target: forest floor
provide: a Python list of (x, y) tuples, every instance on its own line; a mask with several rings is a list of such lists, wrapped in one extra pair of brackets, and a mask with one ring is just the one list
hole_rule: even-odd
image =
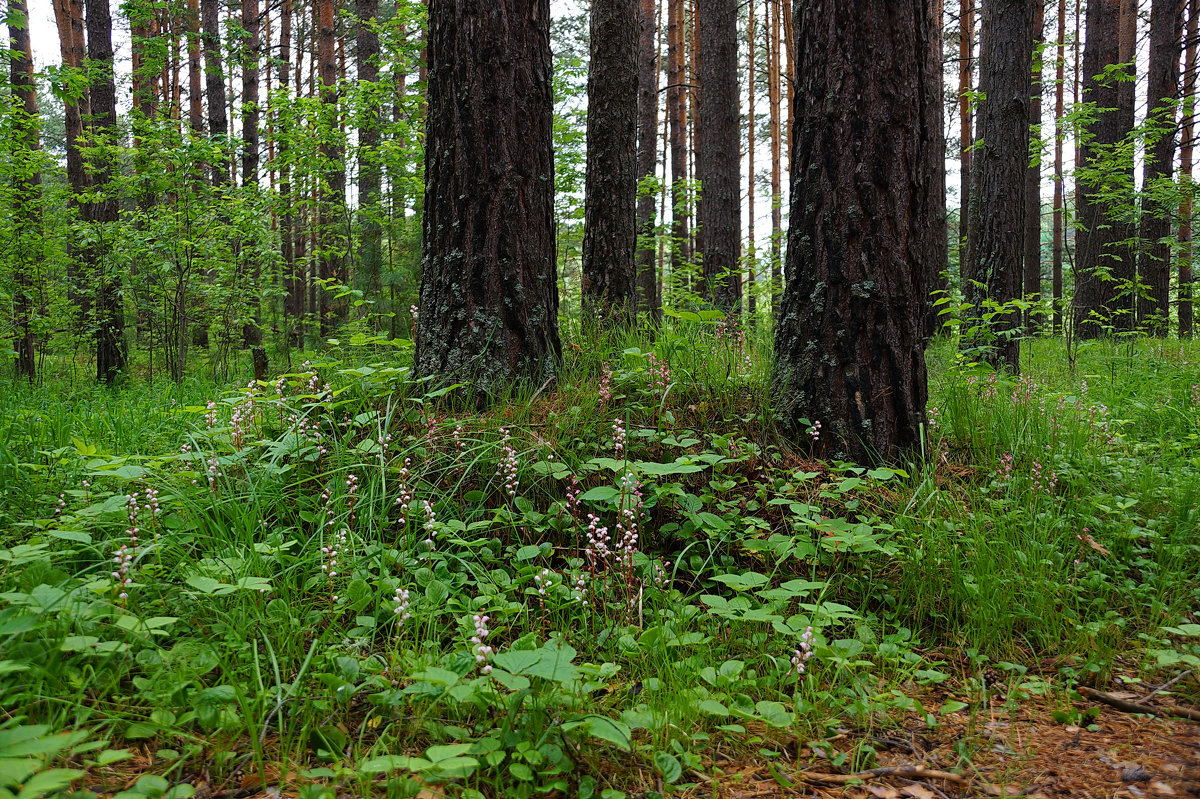
[(615, 340), (572, 349), (556, 389), (508, 397), (480, 415), (414, 382), (390, 354), (343, 351), (248, 387), (245, 378), (103, 389), (62, 382), (0, 394), (0, 799), (239, 799), (258, 798), (640, 799), (722, 797), (1184, 797), (1200, 793), (1200, 722), (1134, 715), (1096, 701), (1097, 693), (1197, 713), (1200, 687), (1200, 344), (1092, 343), (1065, 359), (1057, 341), (1027, 343), (1022, 376), (1003, 375), (964, 360), (944, 341), (933, 348), (927, 449), (900, 466), (868, 468), (818, 457), (819, 419), (799, 443), (781, 431), (769, 403), (767, 345), (719, 334), (701, 320), (646, 339)]
[[(1062, 713), (1061, 701), (1030, 697), (980, 711), (949, 713), (934, 731), (915, 713), (871, 734), (849, 729), (826, 740), (834, 748), (851, 749), (866, 744), (878, 752), (877, 765), (855, 779), (831, 766), (823, 751), (773, 736), (776, 751), (728, 756), (713, 753), (687, 777), (693, 786), (675, 794), (682, 799), (771, 799), (775, 797), (849, 797), (853, 799), (971, 799), (978, 797), (1009, 797), (1093, 799), (1131, 799), (1200, 796), (1200, 723), (1124, 712), (1101, 703), (1079, 701), (1072, 704), (1078, 714), (1090, 712), (1084, 726), (1059, 723), (1053, 715)], [(300, 796), (297, 790), (264, 787), (256, 772), (210, 785), (211, 774), (191, 774), (197, 799), (277, 799)], [(160, 772), (149, 745), (118, 767), (96, 770), (81, 781), (102, 798), (134, 787), (141, 776)], [(664, 784), (651, 773), (643, 773), (647, 795), (659, 795)], [(417, 794), (417, 799), (438, 799), (451, 795), (431, 785)], [(614, 770), (637, 772), (637, 764), (626, 761), (610, 764)], [(1137, 702), (1142, 694), (1130, 691), (1114, 695)], [(277, 779), (281, 769), (277, 763), (266, 770)], [(969, 751), (969, 762), (963, 765), (963, 753)], [(338, 799), (353, 799), (349, 792)]]

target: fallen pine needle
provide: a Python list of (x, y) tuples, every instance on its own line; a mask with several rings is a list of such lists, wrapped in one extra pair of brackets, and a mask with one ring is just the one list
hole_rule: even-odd
[(950, 772), (928, 769), (917, 766), (895, 766), (891, 767), (882, 767), (849, 774), (829, 774), (810, 772), (798, 772), (794, 776), (807, 782), (823, 782), (841, 784), (856, 780), (864, 780), (872, 778), (895, 776), (913, 779), (938, 779), (962, 784), (967, 781), (962, 775)]

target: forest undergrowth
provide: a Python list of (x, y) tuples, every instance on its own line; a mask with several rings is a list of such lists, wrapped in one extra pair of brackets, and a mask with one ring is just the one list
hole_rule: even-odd
[[(1038, 696), (1055, 708), (1054, 723), (1084, 725), (1077, 687), (1162, 682), (1200, 665), (1200, 345), (1173, 341), (1087, 342), (1072, 367), (1058, 339), (1026, 342), (1025, 374), (1015, 379), (963, 361), (948, 340), (932, 347), (927, 450), (908, 463), (879, 469), (813, 460), (809, 442), (786, 442), (771, 417), (767, 343), (722, 321), (681, 317), (655, 338), (612, 334), (568, 344), (558, 385), (524, 389), (474, 414), (453, 388), (431, 391), (411, 378), (401, 356), (353, 346), (320, 354), (267, 382), (137, 382), (111, 390), (47, 378), (38, 388), (8, 384), (0, 405), (0, 796), (172, 797), (268, 794), (322, 799), (339, 795), (616, 798), (684, 793), (720, 779), (715, 753), (754, 752), (786, 786), (804, 769), (847, 772), (876, 766), (875, 735), (914, 715), (928, 728)], [(1170, 688), (1179, 703), (1196, 702), (1200, 682), (1184, 678)], [(965, 739), (954, 767), (969, 774), (977, 741)]]

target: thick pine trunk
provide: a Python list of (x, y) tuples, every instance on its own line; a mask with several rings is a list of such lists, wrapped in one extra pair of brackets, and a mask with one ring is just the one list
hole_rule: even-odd
[(549, 0), (511, 0), (503, 6), (466, 0), (429, 0), (428, 103), (420, 306), (414, 361), (416, 374), (444, 382), (463, 382), (483, 394), (493, 394), (512, 381), (527, 378), (540, 384), (555, 377), (561, 349), (557, 328), (558, 299), (553, 218), (552, 102)]
[[(87, 260), (95, 287), (97, 366), (98, 379), (111, 384), (125, 368), (126, 358), (124, 340), (124, 309), (121, 297), (121, 275), (118, 265), (110, 258), (108, 238), (114, 232), (105, 228), (118, 220), (119, 205), (110, 183), (115, 169), (109, 148), (102, 146), (97, 148), (91, 167), (95, 199), (85, 206), (85, 221), (93, 224), (93, 242), (87, 249)], [(116, 92), (113, 71), (112, 22), (108, 0), (86, 0), (87, 54), (93, 76), (90, 92), (94, 139), (102, 145), (117, 145)]]
[(997, 313), (987, 322), (982, 321), (992, 303), (1002, 306), (1021, 295), (1024, 242), (1025, 192), (1030, 136), (1029, 126), (1034, 10), (1035, 0), (990, 0), (983, 8), (980, 45), (980, 93), (984, 98), (978, 111), (978, 136), (984, 144), (973, 154), (968, 228), (969, 250), (965, 272), (967, 300), (972, 304), (972, 323), (981, 326), (977, 335), (967, 337), (968, 343), (987, 347), (985, 357), (993, 366), (1005, 365), (1014, 373), (1019, 371), (1020, 311)]
[(927, 203), (934, 183), (928, 169), (938, 137), (932, 129), (930, 92), (941, 98), (940, 71), (930, 75), (928, 3), (921, 1), (867, 0), (853, 5), (836, 0), (811, 0), (797, 6), (796, 122), (786, 283), (776, 328), (773, 388), (780, 417), (797, 438), (805, 435), (806, 422), (821, 422), (816, 454), (865, 462), (893, 461), (920, 447), (927, 393), (923, 337), (929, 278), (930, 239), (938, 230)]
[[(1029, 124), (1031, 128), (1030, 151), (1027, 157), (1031, 161), (1027, 169), (1025, 192), (1024, 241), (1022, 293), (1027, 301), (1036, 302), (1041, 299), (1041, 184), (1040, 137), (1042, 110), (1042, 57), (1034, 56), (1031, 98), (1029, 106)], [(1034, 35), (1032, 52), (1037, 50), (1044, 38), (1044, 0), (1036, 0), (1033, 4), (1033, 27)], [(1033, 308), (1026, 312), (1026, 334), (1033, 335), (1036, 331), (1038, 318)], [(1034, 138), (1035, 129), (1038, 137)]]
[(14, 234), (12, 299), (15, 361), (15, 375), (34, 382), (36, 374), (35, 341), (33, 330), (33, 277), (42, 259), (41, 171), (37, 163), (37, 153), (40, 148), (39, 119), (27, 5), (25, 0), (9, 0), (8, 17), (11, 86), (15, 101), (12, 111), (12, 135), (17, 150), (16, 163), (9, 165), (12, 172)]
[(697, 175), (701, 188), (698, 210), (698, 244), (708, 296), (716, 307), (728, 313), (740, 313), (742, 293), (740, 187), (741, 183), (739, 101), (737, 74), (738, 35), (737, 30), (737, 0), (706, 0), (698, 5), (697, 17), (702, 58), (699, 68)]
[(1197, 0), (1187, 0), (1188, 17), (1185, 38), (1183, 101), (1181, 111), (1183, 122), (1181, 137), (1179, 182), (1185, 189), (1181, 202), (1179, 229), (1180, 251), (1178, 269), (1178, 331), (1180, 339), (1191, 337), (1193, 333), (1194, 290), (1192, 216), (1191, 190), (1194, 144), (1193, 140), (1197, 77), (1197, 38), (1200, 33)]
[[(636, 175), (639, 181), (656, 176), (659, 95), (658, 94), (659, 78), (657, 13), (655, 0), (640, 0), (639, 20), (640, 26), (638, 49), (638, 107)], [(638, 312), (648, 314), (652, 322), (659, 322), (661, 315), (661, 303), (658, 293), (658, 277), (655, 262), (655, 199), (652, 192), (639, 192), (636, 208), (637, 242), (635, 261)]]
[(1081, 338), (1095, 338), (1105, 335), (1107, 324), (1123, 324), (1111, 316), (1115, 301), (1114, 280), (1127, 271), (1124, 262), (1128, 255), (1127, 241), (1132, 233), (1126, 215), (1111, 208), (1111, 197), (1126, 190), (1131, 178), (1111, 168), (1097, 169), (1097, 162), (1111, 154), (1112, 147), (1123, 140), (1129, 128), (1118, 105), (1121, 93), (1118, 82), (1100, 76), (1107, 65), (1119, 63), (1119, 34), (1122, 0), (1088, 0), (1086, 14), (1086, 36), (1081, 73), (1083, 98), (1103, 110), (1080, 145), (1077, 178), (1077, 219), (1074, 311), (1076, 331)]
[(1143, 202), (1139, 235), (1139, 280), (1148, 286), (1148, 295), (1140, 298), (1137, 307), (1137, 322), (1152, 336), (1166, 336), (1169, 329), (1170, 237), (1173, 202), (1156, 202), (1155, 190), (1170, 189), (1175, 156), (1175, 103), (1177, 99), (1183, 10), (1180, 0), (1153, 0), (1151, 5), (1150, 52), (1147, 76), (1147, 98), (1155, 123), (1156, 138), (1146, 149), (1143, 175)]
[(636, 226), (638, 66), (639, 9), (637, 0), (592, 0), (590, 38), (591, 60), (588, 76), (587, 147), (584, 232), (582, 258), (582, 300), (586, 317), (616, 324), (628, 324), (637, 316), (635, 257), (637, 230)]
[(357, 30), (356, 70), (361, 94), (361, 116), (359, 126), (359, 209), (361, 233), (360, 264), (360, 287), (372, 297), (378, 298), (382, 292), (381, 275), (382, 271), (381, 178), (379, 151), (381, 132), (379, 69), (380, 43), (377, 30), (378, 0), (356, 0)]

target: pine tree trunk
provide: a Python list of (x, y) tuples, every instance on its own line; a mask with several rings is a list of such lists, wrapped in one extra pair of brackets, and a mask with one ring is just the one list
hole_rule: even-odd
[(975, 13), (974, 0), (960, 0), (959, 75), (958, 91), (960, 135), (960, 202), (958, 239), (959, 251), (960, 284), (966, 294), (969, 278), (966, 270), (969, 258), (970, 246), (968, 222), (971, 191), (971, 161), (973, 140), (972, 125), (972, 101), (970, 95), (972, 88)]
[(737, 78), (738, 35), (737, 30), (737, 0), (706, 0), (698, 5), (699, 46), (703, 56), (699, 66), (699, 83), (697, 131), (697, 175), (701, 188), (698, 210), (698, 243), (708, 297), (716, 307), (728, 313), (740, 313), (742, 296), (741, 253), (739, 92)]
[[(124, 309), (121, 297), (121, 274), (110, 256), (107, 236), (113, 232), (105, 228), (118, 220), (119, 204), (110, 184), (115, 168), (108, 147), (99, 146), (91, 165), (96, 199), (85, 206), (85, 221), (92, 223), (94, 242), (88, 247), (86, 258), (95, 286), (97, 363), (97, 379), (111, 384), (126, 367), (124, 338)], [(87, 56), (93, 76), (90, 93), (94, 138), (101, 146), (118, 144), (116, 93), (113, 71), (112, 22), (108, 0), (86, 0)]]
[(430, 0), (428, 36), (428, 105), (420, 308), (414, 362), (416, 374), (443, 382), (463, 382), (482, 395), (492, 395), (514, 380), (531, 378), (539, 385), (555, 377), (561, 350), (557, 328), (558, 301), (553, 214), (552, 102), (549, 0), (509, 0), (504, 7), (461, 0)]
[(635, 320), (637, 309), (635, 260), (636, 238), (638, 62), (639, 8), (637, 0), (593, 0), (591, 7), (590, 49), (591, 59), (588, 75), (587, 146), (584, 235), (582, 257), (582, 300), (585, 317), (625, 326)]
[(1062, 333), (1064, 223), (1064, 187), (1063, 166), (1064, 118), (1065, 38), (1066, 0), (1058, 0), (1057, 12), (1058, 16), (1055, 58), (1055, 132), (1052, 261), (1052, 294), (1053, 302), (1052, 329), (1055, 336)]
[[(82, 215), (81, 197), (87, 190), (89, 184), (82, 153), (84, 130), (83, 120), (91, 115), (86, 88), (79, 92), (77, 83), (65, 78), (60, 87), (64, 97), (64, 125), (67, 181), (70, 187), (68, 206)], [(78, 75), (82, 71), (86, 42), (84, 33), (82, 0), (54, 0), (53, 5), (59, 35), (61, 59), (64, 69), (69, 75)], [(92, 298), (91, 283), (85, 270), (79, 245), (73, 241), (68, 243), (68, 297), (70, 304), (78, 309), (76, 317), (77, 323), (84, 331), (91, 327)]]
[[(941, 305), (934, 306), (935, 301), (947, 296), (949, 289), (949, 234), (946, 195), (946, 149), (945, 132), (946, 110), (943, 92), (925, 94), (929, 105), (924, 111), (930, 121), (929, 132), (936, 139), (929, 150), (930, 160), (927, 167), (932, 179), (928, 201), (928, 206), (939, 232), (931, 238), (928, 269), (930, 292), (927, 302), (924, 335), (928, 341), (942, 326)], [(929, 15), (930, 36), (927, 50), (929, 74), (936, 75), (943, 81), (943, 23), (944, 11), (943, 0), (927, 0), (926, 4)]]
[(793, 61), (796, 48), (793, 20), (793, 4), (787, 0), (780, 0), (782, 12), (782, 40), (780, 52), (785, 104), (785, 119), (784, 144), (789, 166), (793, 155), (793, 149), (795, 145), (794, 132), (794, 122), (795, 108), (794, 97), (798, 76), (796, 65)]
[(757, 301), (755, 286), (756, 275), (755, 207), (756, 191), (755, 159), (757, 118), (756, 111), (756, 92), (757, 86), (756, 63), (756, 0), (750, 0), (747, 18), (747, 53), (748, 57), (747, 70), (748, 86), (747, 93), (748, 105), (747, 128), (747, 169), (748, 175), (747, 198), (748, 223), (747, 228), (748, 251), (746, 257), (746, 289), (748, 313), (752, 324), (756, 323)]
[[(1112, 302), (1106, 311), (1119, 331), (1133, 331), (1136, 327), (1136, 317), (1140, 291), (1137, 287), (1137, 247), (1134, 239), (1137, 229), (1134, 219), (1134, 166), (1132, 162), (1122, 171), (1127, 184), (1127, 207), (1122, 219), (1123, 242), (1116, 246), (1116, 255), (1111, 264), (1114, 281)], [(1130, 79), (1117, 83), (1117, 108), (1122, 136), (1127, 136), (1133, 129), (1135, 121), (1136, 48), (1137, 0), (1121, 0), (1119, 30), (1119, 62), (1130, 65), (1124, 69)]]
[(241, 0), (242, 27), (245, 32), (243, 42), (242, 109), (243, 126), (242, 137), (244, 144), (242, 156), (242, 183), (244, 187), (257, 189), (259, 176), (260, 154), (260, 108), (259, 64), (260, 30), (258, 0)]
[[(1025, 192), (1023, 275), (1022, 293), (1027, 301), (1038, 302), (1041, 297), (1041, 186), (1040, 137), (1042, 110), (1042, 57), (1035, 54), (1044, 39), (1044, 0), (1033, 0), (1033, 73), (1028, 125), (1031, 129)], [(1035, 335), (1037, 327), (1037, 314), (1032, 307), (1026, 313), (1025, 328), (1027, 335)], [(1034, 131), (1038, 131), (1038, 138), (1034, 138)]]
[(1006, 365), (1013, 373), (1019, 372), (1019, 333), (1022, 321), (1019, 312), (996, 313), (988, 322), (983, 321), (991, 303), (1002, 306), (1020, 296), (1024, 245), (1025, 190), (1028, 167), (1034, 7), (1039, 0), (991, 0), (983, 6), (980, 43), (980, 93), (984, 98), (978, 111), (978, 135), (984, 145), (973, 154), (968, 230), (970, 245), (966, 267), (968, 301), (972, 304), (972, 317), (981, 328), (979, 333), (966, 339), (967, 344), (986, 347), (985, 358), (994, 366)]
[(1197, 0), (1187, 0), (1188, 18), (1185, 36), (1184, 76), (1181, 113), (1183, 124), (1181, 134), (1179, 183), (1184, 189), (1180, 207), (1179, 237), (1180, 247), (1178, 270), (1178, 332), (1181, 339), (1193, 336), (1194, 303), (1193, 238), (1191, 190), (1194, 146), (1194, 116), (1196, 107), (1197, 67), (1197, 38), (1200, 33)]
[(15, 362), (15, 374), (18, 379), (24, 377), (32, 384), (36, 376), (35, 338), (33, 332), (34, 299), (33, 294), (33, 278), (42, 260), (41, 170), (36, 157), (40, 148), (39, 119), (27, 4), (24, 0), (9, 0), (7, 18), (9, 34), (10, 80), (14, 102), (11, 115), (12, 137), (15, 148), (15, 163), (8, 165), (12, 173), (13, 228), (12, 245), (12, 297)]
[[(637, 156), (636, 173), (639, 181), (656, 176), (659, 95), (659, 78), (657, 13), (655, 0), (640, 0), (639, 18), (640, 26), (638, 49), (638, 95)], [(638, 239), (635, 258), (638, 312), (648, 314), (651, 321), (657, 324), (661, 318), (661, 303), (658, 293), (658, 277), (655, 262), (655, 199), (652, 192), (639, 192), (636, 209), (636, 222)]]
[(358, 24), (357, 31), (356, 71), (362, 97), (361, 118), (359, 125), (359, 209), (361, 233), (360, 264), (360, 287), (372, 297), (379, 297), (382, 293), (382, 228), (380, 220), (381, 174), (379, 151), (381, 139), (380, 101), (382, 88), (379, 84), (379, 70), (380, 42), (377, 30), (378, 0), (357, 0), (356, 11)]
[(688, 176), (687, 123), (685, 80), (684, 0), (668, 0), (668, 69), (667, 108), (670, 124), (670, 138), (672, 197), (672, 244), (670, 264), (673, 275), (678, 275), (691, 256), (688, 246), (689, 232), (688, 205), (688, 193), (685, 182)]
[(1139, 299), (1137, 321), (1150, 335), (1163, 337), (1169, 333), (1170, 240), (1171, 218), (1174, 210), (1172, 202), (1156, 202), (1153, 194), (1156, 188), (1170, 188), (1175, 156), (1176, 103), (1178, 88), (1183, 7), (1179, 0), (1153, 0), (1151, 4), (1150, 51), (1147, 79), (1147, 96), (1156, 136), (1146, 147), (1143, 176), (1143, 202), (1139, 235), (1139, 281), (1148, 286), (1148, 295)]
[(767, 77), (768, 81), (769, 131), (771, 142), (771, 192), (772, 198), (771, 271), (772, 311), (777, 311), (779, 296), (783, 289), (782, 268), (783, 259), (782, 198), (782, 157), (783, 147), (781, 118), (782, 84), (783, 79), (781, 53), (780, 24), (780, 3), (789, 0), (767, 0), (767, 10), (770, 17), (768, 26), (763, 26), (768, 56)]
[[(347, 247), (345, 232), (345, 169), (341, 144), (338, 86), (338, 64), (336, 53), (335, 18), (333, 0), (318, 0), (315, 8), (317, 20), (317, 67), (321, 86), (320, 151), (323, 172), (320, 184), (317, 225), (318, 241), (318, 273), (321, 280), (340, 284), (345, 282), (344, 266)], [(329, 334), (336, 318), (344, 318), (345, 308), (342, 302), (330, 303), (328, 290), (322, 290), (318, 296), (318, 306), (321, 335)]]
[(187, 0), (187, 7), (185, 11), (188, 44), (187, 48), (189, 79), (189, 126), (196, 135), (202, 134), (204, 129), (201, 80), (202, 74), (199, 23), (199, 0)]
[(814, 451), (819, 455), (863, 462), (892, 461), (920, 448), (927, 392), (923, 336), (928, 292), (930, 240), (938, 228), (926, 203), (933, 187), (928, 169), (936, 139), (927, 114), (932, 94), (941, 97), (941, 73), (929, 74), (929, 4), (868, 0), (853, 4), (832, 0), (812, 0), (797, 6), (796, 135), (791, 171), (791, 221), (787, 254), (787, 279), (775, 333), (773, 391), (779, 416), (795, 437), (805, 436), (807, 424), (821, 423)]
[[(1122, 321), (1110, 318), (1114, 307), (1114, 280), (1125, 271), (1121, 262), (1127, 257), (1126, 242), (1131, 233), (1126, 217), (1110, 208), (1112, 194), (1123, 190), (1125, 178), (1113, 169), (1103, 170), (1106, 185), (1101, 185), (1097, 177), (1077, 178), (1077, 217), (1074, 312), (1076, 332), (1081, 339), (1105, 336), (1107, 324), (1122, 325)], [(1128, 134), (1125, 116), (1118, 108), (1120, 91), (1116, 82), (1098, 79), (1106, 65), (1119, 63), (1119, 32), (1122, 0), (1090, 0), (1087, 5), (1086, 36), (1081, 74), (1084, 99), (1102, 110), (1079, 148), (1080, 167), (1090, 168)]]
[(226, 92), (219, 26), (218, 0), (201, 0), (202, 43), (204, 52), (209, 134), (217, 143), (221, 154), (213, 164), (211, 180), (214, 186), (224, 186), (230, 184), (231, 178), (227, 157), (229, 127), (226, 112)]

